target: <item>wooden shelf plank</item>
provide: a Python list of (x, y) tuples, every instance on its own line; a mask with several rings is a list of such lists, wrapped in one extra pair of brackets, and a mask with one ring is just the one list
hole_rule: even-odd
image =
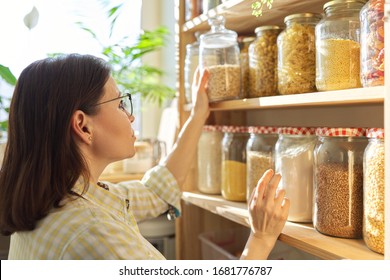
[[(348, 105), (361, 104), (384, 103), (384, 93), (385, 89), (383, 85), (378, 87), (364, 88), (359, 88), (343, 90), (322, 92), (306, 93), (302, 94), (284, 95), (254, 98), (250, 98), (217, 102), (210, 103), (210, 108), (212, 111), (233, 110), (269, 109), (276, 108), (298, 107), (317, 106), (331, 106)], [(192, 106), (191, 104), (187, 104), (183, 109), (187, 111), (191, 110)]]
[[(291, 246), (321, 258), (326, 259), (338, 259), (383, 260), (383, 255), (374, 252), (368, 249), (362, 239), (348, 239), (332, 237), (324, 235), (315, 230), (311, 224), (287, 222), (279, 238), (279, 240)], [(225, 200), (219, 195), (208, 195), (200, 193), (190, 192), (184, 192), (182, 198), (185, 201), (240, 224), (249, 227), (249, 218), (246, 203), (234, 202)]]

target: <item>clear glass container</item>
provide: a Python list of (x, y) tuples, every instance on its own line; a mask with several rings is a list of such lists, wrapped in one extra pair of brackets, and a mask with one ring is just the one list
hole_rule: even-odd
[(200, 192), (211, 194), (221, 194), (221, 172), (222, 150), (222, 143), (223, 135), (221, 126), (205, 125), (203, 129), (201, 136), (198, 143), (198, 155), (197, 159), (198, 171), (198, 188)]
[(241, 77), (240, 54), (237, 38), (237, 33), (231, 30), (227, 30), (224, 25), (225, 21), (224, 16), (217, 16), (209, 19), (210, 31), (200, 36), (199, 67), (201, 71), (206, 68), (209, 72), (209, 77), (207, 91), (210, 102), (232, 99), (236, 99), (241, 98)]
[(299, 127), (282, 127), (278, 129), (279, 136), (275, 148), (275, 171), (281, 174), (282, 178), (278, 188), (286, 190), (286, 195), (290, 200), (290, 208), (288, 218), (289, 221), (298, 222), (312, 222), (313, 194), (313, 184), (314, 162), (313, 158), (314, 148), (316, 144), (315, 128)]
[(249, 66), (249, 57), (248, 50), (250, 45), (255, 39), (255, 37), (239, 37), (238, 39), (240, 51), (240, 63), (241, 67), (242, 83), (242, 90), (241, 97), (244, 98), (249, 97)]
[(249, 136), (247, 127), (241, 126), (224, 126), (223, 128), (224, 136), (222, 142), (222, 165), (221, 174), (222, 182), (221, 189), (222, 195), (226, 200), (239, 201), (246, 201), (246, 146)]
[(247, 128), (250, 135), (246, 148), (247, 158), (247, 174), (246, 199), (249, 200), (253, 190), (256, 187), (259, 180), (267, 169), (274, 169), (274, 152), (276, 141), (278, 140), (277, 127), (259, 126), (251, 126)]
[(385, 217), (384, 206), (385, 196), (385, 168), (384, 164), (385, 160), (384, 133), (384, 129), (378, 128), (367, 129), (367, 137), (370, 139), (364, 153), (363, 170), (364, 175), (363, 184), (363, 207), (364, 211), (363, 218), (363, 238), (367, 247), (376, 252), (384, 254), (384, 237)]
[(320, 14), (305, 13), (288, 15), (284, 20), (286, 27), (279, 35), (277, 39), (278, 55), (278, 92), (283, 95), (290, 94), (296, 94), (316, 91), (315, 82), (316, 75), (315, 32), (315, 27), (321, 18)]
[(361, 32), (360, 37), (361, 51), (360, 56), (361, 60), (360, 78), (363, 87), (366, 87), (384, 85), (384, 7), (384, 0), (371, 0), (360, 10), (360, 16)]
[(365, 136), (365, 130), (360, 128), (317, 128), (318, 142), (315, 149), (315, 176), (314, 203), (313, 226), (320, 232), (327, 235), (346, 238), (362, 238), (363, 209), (363, 158), (364, 150), (367, 144), (367, 139)]
[(278, 54), (277, 45), (277, 37), (282, 30), (279, 26), (270, 25), (272, 26), (263, 26), (255, 28), (256, 39), (249, 47), (249, 97), (256, 97), (277, 95), (277, 52)]
[(188, 105), (192, 102), (192, 84), (195, 72), (198, 66), (199, 62), (199, 38), (201, 34), (200, 32), (195, 32), (196, 41), (191, 44), (187, 44), (186, 49), (186, 55), (184, 69), (184, 74), (185, 96), (185, 100)]
[(325, 17), (320, 21), (316, 27), (316, 86), (319, 91), (339, 90), (344, 89), (361, 87), (360, 78), (360, 30), (359, 13), (366, 1), (362, 0), (343, 0), (327, 2), (324, 6)]

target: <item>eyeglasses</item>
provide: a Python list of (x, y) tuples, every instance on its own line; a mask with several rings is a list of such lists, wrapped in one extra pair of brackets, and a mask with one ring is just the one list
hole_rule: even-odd
[[(130, 116), (134, 115), (133, 114), (133, 107), (132, 98), (130, 93), (127, 93), (123, 95), (113, 99), (111, 99), (94, 105), (97, 106), (110, 102), (120, 99), (122, 99), (120, 102), (119, 106), (121, 109), (126, 111), (130, 113)], [(130, 112), (126, 109), (129, 107), (130, 107)]]

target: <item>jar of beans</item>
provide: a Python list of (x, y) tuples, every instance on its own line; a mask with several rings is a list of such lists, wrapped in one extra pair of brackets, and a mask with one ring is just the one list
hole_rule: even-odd
[(274, 151), (276, 142), (278, 138), (277, 129), (276, 127), (262, 126), (251, 126), (247, 128), (249, 133), (250, 133), (250, 137), (247, 143), (246, 149), (247, 151), (247, 177), (246, 184), (247, 191), (246, 195), (248, 201), (259, 180), (267, 169), (274, 169)]
[(315, 73), (316, 64), (315, 41), (315, 27), (321, 18), (321, 14), (304, 13), (288, 15), (284, 20), (286, 27), (279, 35), (277, 39), (278, 55), (278, 90), (281, 95), (292, 94), (296, 94), (316, 91), (315, 83), (316, 71)]
[(270, 25), (272, 26), (263, 26), (255, 28), (256, 39), (249, 47), (248, 54), (249, 52), (249, 97), (256, 97), (277, 95), (277, 37), (282, 30), (279, 26)]
[(320, 21), (316, 27), (316, 86), (319, 91), (339, 90), (344, 89), (361, 87), (360, 78), (360, 46), (359, 39), (360, 29), (359, 12), (366, 2), (366, 0), (337, 0), (325, 3), (324, 8), (325, 17)]
[(275, 147), (275, 171), (281, 174), (282, 178), (279, 184), (279, 189), (285, 189), (286, 195), (291, 201), (288, 220), (295, 222), (312, 222), (313, 190), (313, 166), (314, 168), (313, 155), (314, 149), (316, 142), (315, 128), (305, 127), (282, 127), (277, 130), (279, 135)]
[(361, 50), (361, 67), (360, 72), (361, 82), (364, 88), (365, 87), (384, 85), (384, 7), (385, 0), (370, 0), (365, 5), (360, 12), (360, 16), (361, 32), (360, 36)]
[(221, 194), (221, 178), (222, 142), (223, 135), (221, 126), (206, 125), (204, 127), (198, 143), (197, 159), (198, 171), (198, 188), (200, 192), (211, 194)]
[(315, 165), (314, 188), (314, 203), (313, 226), (320, 232), (327, 235), (346, 238), (362, 238), (363, 206), (363, 154), (368, 141), (365, 135), (365, 129), (361, 128), (326, 128), (317, 128), (316, 133), (318, 137), (318, 142), (315, 149), (314, 158)]
[(237, 33), (231, 30), (225, 29), (225, 18), (221, 15), (209, 19), (210, 31), (200, 36), (199, 63), (200, 70), (207, 69), (209, 72), (209, 77), (207, 91), (210, 102), (241, 98), (241, 76), (240, 53), (237, 38)]
[(246, 145), (249, 137), (248, 128), (244, 126), (223, 126), (222, 131), (225, 133), (222, 141), (222, 167), (221, 172), (222, 184), (221, 189), (222, 195), (225, 199), (235, 201), (246, 201)]
[(364, 186), (363, 191), (364, 210), (363, 221), (363, 238), (368, 248), (379, 253), (384, 254), (384, 223), (385, 219), (384, 215), (385, 187), (385, 170), (384, 163), (385, 159), (384, 138), (384, 129), (380, 128), (367, 129), (367, 135), (369, 141), (364, 153), (363, 171), (364, 175), (363, 182)]

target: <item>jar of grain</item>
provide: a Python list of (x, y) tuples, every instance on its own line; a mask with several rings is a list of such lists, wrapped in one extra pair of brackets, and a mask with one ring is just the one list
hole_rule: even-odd
[(359, 39), (360, 30), (359, 13), (361, 9), (366, 2), (365, 0), (338, 0), (325, 3), (324, 8), (325, 17), (320, 21), (316, 27), (316, 86), (319, 91), (339, 90), (344, 89), (361, 87), (360, 78), (360, 46)]
[(278, 129), (279, 136), (275, 146), (275, 171), (281, 174), (282, 177), (278, 188), (286, 190), (286, 195), (291, 201), (288, 220), (295, 222), (312, 222), (313, 188), (313, 172), (314, 165), (313, 158), (313, 154), (316, 141), (315, 129), (306, 127), (282, 127)]
[(315, 42), (315, 27), (321, 18), (320, 14), (305, 13), (288, 15), (284, 20), (286, 26), (285, 30), (280, 33), (277, 39), (278, 55), (278, 92), (283, 95), (290, 94), (296, 94), (316, 91), (315, 82), (315, 69), (316, 65)]
[(246, 197), (248, 201), (255, 187), (256, 187), (259, 180), (267, 169), (274, 169), (274, 152), (276, 141), (278, 140), (277, 127), (259, 126), (251, 126), (247, 128), (249, 133), (250, 133), (250, 137), (247, 143), (246, 149), (247, 155), (247, 176)]
[(369, 142), (365, 150), (364, 155), (363, 169), (364, 177), (363, 182), (364, 186), (363, 191), (364, 212), (363, 217), (363, 238), (367, 247), (376, 252), (384, 254), (384, 227), (385, 219), (384, 215), (385, 187), (384, 178), (385, 174), (384, 163), (385, 159), (384, 134), (384, 129), (378, 128), (373, 128), (366, 131)]
[(250, 45), (255, 39), (255, 37), (239, 37), (238, 39), (240, 51), (240, 63), (241, 67), (242, 83), (242, 90), (241, 97), (244, 98), (249, 97), (249, 57), (248, 50)]
[(209, 77), (207, 91), (210, 102), (232, 99), (236, 99), (241, 98), (241, 77), (240, 52), (237, 40), (237, 33), (231, 30), (226, 29), (224, 24), (225, 20), (223, 16), (220, 15), (209, 19), (210, 31), (200, 36), (199, 67), (201, 71), (206, 68), (209, 72)]
[(368, 87), (373, 86), (384, 85), (384, 4), (385, 0), (371, 0), (365, 4), (365, 5), (360, 12), (360, 16), (361, 32), (360, 36), (361, 52), (361, 62), (360, 76), (363, 87)]
[(249, 47), (249, 97), (256, 97), (277, 95), (277, 37), (282, 30), (279, 26), (263, 26), (255, 28), (256, 39)]
[(318, 137), (318, 142), (315, 149), (314, 157), (315, 165), (314, 206), (313, 223), (315, 228), (320, 232), (327, 235), (346, 238), (362, 238), (363, 206), (363, 158), (364, 150), (367, 144), (367, 139), (365, 136), (365, 129), (359, 128), (317, 128), (316, 133)]
[(196, 40), (195, 42), (191, 44), (187, 44), (186, 49), (186, 53), (184, 69), (184, 76), (185, 96), (185, 102), (188, 104), (192, 102), (192, 84), (194, 75), (199, 63), (199, 38), (201, 34), (200, 32), (196, 32), (195, 34)]
[(198, 171), (198, 188), (200, 192), (211, 194), (221, 194), (221, 171), (222, 149), (222, 143), (223, 135), (221, 126), (206, 125), (204, 127), (198, 143), (198, 155), (197, 159)]
[(221, 189), (222, 195), (225, 199), (235, 201), (246, 201), (246, 145), (249, 137), (248, 128), (243, 126), (225, 126), (222, 128), (224, 135), (222, 142), (222, 167), (221, 172), (222, 184)]

